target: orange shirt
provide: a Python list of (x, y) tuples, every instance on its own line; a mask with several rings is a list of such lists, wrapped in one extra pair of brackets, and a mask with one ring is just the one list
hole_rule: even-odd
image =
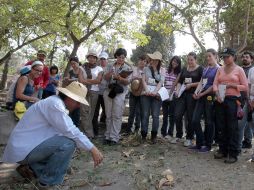
[(226, 88), (226, 92), (225, 95), (228, 96), (240, 96), (240, 91), (247, 91), (248, 87), (248, 81), (245, 74), (243, 69), (239, 66), (236, 66), (232, 72), (228, 74), (226, 74), (224, 70), (225, 66), (223, 66), (219, 68), (215, 77), (213, 85), (213, 91), (218, 91), (218, 85), (223, 84), (227, 85), (228, 84), (232, 84), (237, 85), (237, 88)]

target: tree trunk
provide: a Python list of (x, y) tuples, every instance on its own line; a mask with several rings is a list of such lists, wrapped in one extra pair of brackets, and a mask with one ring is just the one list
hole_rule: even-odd
[[(81, 43), (79, 42), (74, 42), (73, 46), (74, 45), (71, 55), (70, 53), (70, 57), (72, 57), (76, 56), (78, 49), (79, 48)], [(64, 76), (62, 77), (66, 77), (69, 71), (71, 66), (69, 62), (68, 63), (66, 67), (64, 72)]]
[(2, 74), (0, 86), (0, 90), (4, 90), (6, 85), (8, 74), (9, 64), (10, 56), (6, 61), (4, 65), (3, 73)]

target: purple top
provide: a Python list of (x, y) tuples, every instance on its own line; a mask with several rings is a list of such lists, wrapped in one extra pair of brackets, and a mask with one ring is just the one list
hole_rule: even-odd
[(207, 79), (207, 83), (205, 87), (204, 86), (204, 90), (206, 90), (211, 86), (213, 85), (214, 79), (217, 71), (219, 67), (220, 66), (217, 66), (213, 67), (207, 67), (203, 70), (202, 79)]

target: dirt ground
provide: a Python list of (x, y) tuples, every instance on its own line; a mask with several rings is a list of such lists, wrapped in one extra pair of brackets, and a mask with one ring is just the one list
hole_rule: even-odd
[[(158, 143), (154, 145), (148, 142), (141, 145), (137, 134), (132, 136), (123, 138), (120, 145), (110, 146), (106, 145), (102, 145), (102, 138), (98, 138), (94, 142), (104, 154), (104, 161), (99, 167), (94, 169), (92, 159), (89, 153), (83, 152), (79, 153), (75, 153), (71, 164), (72, 168), (68, 175), (66, 176), (64, 184), (69, 186), (72, 190), (147, 190), (162, 189), (185, 190), (250, 190), (254, 190), (254, 163), (247, 162), (253, 152), (244, 150), (237, 163), (228, 165), (221, 160), (216, 160), (212, 157), (216, 147), (209, 153), (199, 153), (191, 151), (184, 147), (181, 143), (173, 145), (161, 138), (158, 138)], [(0, 190), (9, 190), (36, 189), (33, 182), (27, 183), (13, 179), (11, 183), (4, 184), (0, 184)], [(170, 172), (162, 175), (163, 172), (169, 169), (172, 171), (172, 175)], [(162, 178), (167, 181), (164, 185), (158, 185), (163, 182)], [(4, 147), (0, 147), (0, 156), (2, 153)]]

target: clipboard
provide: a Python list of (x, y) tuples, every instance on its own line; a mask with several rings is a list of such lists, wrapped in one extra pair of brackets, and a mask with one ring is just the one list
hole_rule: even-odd
[(122, 70), (119, 74), (122, 78), (126, 78), (131, 74), (132, 74), (133, 71), (131, 70)]

